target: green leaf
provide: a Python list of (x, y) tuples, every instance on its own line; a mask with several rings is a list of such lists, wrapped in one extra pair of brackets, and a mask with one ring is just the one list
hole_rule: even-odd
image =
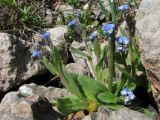
[(95, 54), (98, 60), (100, 58), (101, 52), (101, 48), (100, 44), (98, 40), (95, 40), (93, 44)]
[[(109, 15), (110, 9), (106, 9), (106, 7), (104, 5), (102, 0), (98, 0), (98, 3), (106, 18), (106, 20)], [(107, 6), (107, 8), (108, 8), (108, 7)]]
[(86, 110), (88, 105), (87, 100), (85, 101), (86, 100), (82, 100), (75, 96), (68, 96), (70, 97), (66, 97), (61, 99), (57, 99), (57, 107), (59, 111), (65, 115), (66, 115), (73, 112), (84, 110)]
[(54, 46), (52, 50), (52, 61), (53, 61), (56, 68), (59, 72), (62, 72), (62, 65), (63, 67), (60, 55), (58, 49)]
[(70, 48), (72, 52), (76, 53), (88, 58), (90, 61), (92, 58), (90, 56), (83, 52), (75, 48), (72, 47)]
[[(124, 85), (120, 85), (122, 84), (122, 80), (117, 80), (115, 81), (114, 81), (112, 86), (113, 92), (114, 94), (115, 92), (117, 96), (119, 93), (119, 92), (123, 86)], [(121, 88), (121, 86), (122, 86), (122, 87)]]
[(103, 69), (101, 75), (102, 73), (102, 81), (104, 84), (107, 83), (107, 82), (109, 78), (109, 71), (108, 73), (109, 69), (108, 68), (104, 68), (106, 69)]
[(128, 81), (127, 86), (129, 89), (130, 90), (134, 90), (136, 88), (136, 84), (134, 82)]
[(98, 94), (102, 92), (106, 92), (109, 90), (104, 86), (106, 85), (104, 85), (98, 81), (97, 81), (90, 77), (86, 76), (79, 76), (78, 79), (78, 81), (82, 88), (81, 88), (84, 92), (84, 93), (89, 100), (96, 100)]
[(115, 1), (113, 0), (109, 0), (110, 6), (112, 17), (112, 21), (115, 21), (117, 18), (117, 14), (116, 16), (117, 10), (115, 5)]
[(106, 104), (111, 103), (117, 103), (118, 101), (117, 102), (117, 97), (115, 95), (110, 92), (102, 92), (104, 93), (99, 93), (97, 97), (99, 101)]
[(113, 104), (109, 104), (107, 105), (106, 105), (109, 109), (116, 110), (116, 111), (121, 109), (125, 107), (122, 105)]
[(122, 67), (121, 65), (116, 63), (117, 64), (115, 64), (120, 71), (129, 79), (127, 80), (133, 80), (134, 82), (135, 78), (133, 77), (132, 76), (129, 72), (128, 74), (128, 71), (123, 68)]
[(63, 81), (66, 81), (64, 84), (65, 87), (71, 91), (71, 93), (75, 94), (76, 96), (82, 99), (86, 98), (86, 97), (82, 89), (81, 88), (80, 84), (79, 86), (78, 75), (73, 73), (67, 72), (63, 67), (63, 71), (64, 79)]
[(121, 27), (119, 28), (122, 35), (123, 36), (127, 36), (127, 35), (124, 28)]
[(94, 26), (98, 26), (99, 22), (98, 21), (94, 21), (93, 24)]
[(125, 76), (122, 75), (122, 79), (121, 80), (117, 80), (117, 83), (116, 90), (114, 91), (117, 97), (120, 93), (120, 91), (123, 90), (121, 89), (125, 87), (127, 80), (125, 77)]
[(16, 6), (17, 6), (16, 0), (0, 0), (0, 5), (5, 6), (9, 6), (7, 7), (14, 8)]
[[(108, 46), (106, 45), (102, 50), (100, 58), (98, 63), (95, 68), (96, 74), (97, 74), (98, 80), (103, 81), (103, 73), (105, 72), (102, 72), (107, 70), (103, 70), (104, 66), (103, 64), (106, 58), (107, 54)], [(105, 79), (107, 77), (106, 75)], [(106, 72), (106, 74), (107, 74), (107, 73)]]
[(56, 74), (57, 74), (57, 70), (54, 65), (50, 64), (48, 60), (44, 55), (43, 58), (43, 62), (45, 66), (53, 75)]

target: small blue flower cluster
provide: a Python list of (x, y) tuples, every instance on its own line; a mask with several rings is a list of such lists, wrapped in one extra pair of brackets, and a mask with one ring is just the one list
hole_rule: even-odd
[[(102, 29), (104, 33), (107, 37), (111, 37), (109, 36), (114, 32), (115, 28), (115, 24), (111, 24), (109, 23), (104, 25), (103, 24)], [(93, 41), (93, 40), (97, 38), (97, 36), (98, 32), (96, 31), (95, 31), (89, 35), (89, 40)]]
[(36, 58), (40, 56), (42, 53), (42, 51), (40, 50), (36, 50), (34, 51), (33, 51), (31, 56), (32, 58)]
[(76, 20), (72, 20), (68, 22), (67, 26), (70, 27), (74, 26), (78, 23), (77, 22)]
[[(104, 25), (103, 24), (102, 29), (104, 33), (107, 37), (111, 37), (109, 36), (114, 32), (115, 28), (115, 24), (111, 24), (109, 23)], [(89, 39), (93, 41), (93, 40), (97, 38), (97, 36), (98, 32), (96, 31), (95, 31), (89, 35)]]
[[(104, 25), (103, 24), (102, 29), (103, 31), (106, 36), (109, 37), (114, 33), (116, 27), (115, 24), (111, 23), (108, 23)], [(129, 5), (126, 3), (122, 4), (122, 5), (118, 7), (118, 10), (121, 12), (125, 11), (129, 9)], [(69, 27), (77, 26), (77, 20), (70, 20), (67, 25)], [(93, 39), (97, 38), (97, 31), (95, 31), (89, 35), (89, 39), (91, 40), (95, 40)], [(119, 41), (123, 41), (124, 45), (129, 44), (127, 43), (128, 41), (126, 40), (129, 40), (125, 37), (121, 37), (120, 36)], [(124, 49), (123, 48), (123, 47), (118, 46), (120, 47), (116, 47), (120, 50)]]
[(121, 92), (121, 95), (125, 97), (124, 102), (125, 105), (129, 105), (133, 99), (134, 100), (136, 98), (132, 91), (131, 92), (128, 88), (124, 88)]
[(109, 36), (114, 32), (115, 28), (115, 24), (109, 23), (104, 25), (103, 24), (102, 29), (103, 31), (106, 36)]
[(117, 43), (122, 44), (128, 45), (129, 43), (129, 41), (127, 37), (123, 36), (119, 37), (118, 36)]
[(129, 43), (129, 39), (127, 37), (123, 36), (119, 37), (117, 37), (116, 40), (116, 51), (119, 52), (125, 52), (127, 49)]
[(93, 41), (93, 40), (97, 38), (97, 31), (95, 31), (89, 35), (89, 40)]
[[(31, 56), (32, 58), (36, 58), (40, 56), (42, 54), (42, 50), (36, 50), (32, 52)], [(46, 32), (42, 34), (41, 33), (41, 38), (44, 39), (49, 39), (50, 37), (50, 32)], [(44, 45), (44, 44), (43, 43), (43, 45)]]
[[(113, 32), (114, 32), (115, 28), (115, 24), (111, 24), (109, 23), (104, 25), (103, 24), (102, 29), (104, 33), (107, 37), (110, 37)], [(89, 40), (93, 41), (93, 40), (97, 38), (97, 31), (95, 31), (89, 35)]]
[(50, 37), (50, 32), (46, 32), (42, 34), (41, 37), (43, 39), (49, 39)]
[(118, 7), (118, 11), (122, 12), (128, 10), (129, 9), (129, 5), (126, 3), (122, 4), (122, 5)]

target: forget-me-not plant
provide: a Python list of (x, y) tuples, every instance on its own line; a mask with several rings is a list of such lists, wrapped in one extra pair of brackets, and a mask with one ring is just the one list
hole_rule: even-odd
[(135, 97), (134, 93), (127, 88), (125, 88), (121, 91), (121, 95), (124, 96), (124, 104), (127, 105), (131, 103), (131, 101), (135, 99)]
[(102, 29), (105, 35), (109, 36), (114, 32), (115, 28), (115, 24), (109, 23), (104, 25), (103, 24)]
[(73, 26), (77, 24), (77, 21), (76, 20), (72, 20), (68, 22), (67, 26), (69, 27)]
[(116, 45), (116, 50), (117, 52), (121, 52), (122, 50), (122, 52), (126, 51), (129, 43), (129, 39), (127, 37), (123, 36), (119, 37), (117, 37), (116, 40), (117, 44)]
[(117, 40), (117, 43), (121, 44), (125, 44), (128, 45), (129, 43), (129, 39), (127, 37), (123, 36), (119, 37), (115, 40)]
[(93, 39), (97, 38), (97, 31), (95, 31), (89, 35), (89, 39), (91, 40), (95, 40)]
[(126, 3), (123, 4), (118, 7), (118, 11), (122, 12), (128, 10), (129, 9), (129, 5)]
[(35, 58), (41, 55), (42, 53), (42, 51), (40, 50), (35, 50), (34, 52), (33, 50), (31, 57), (34, 58)]
[(49, 39), (50, 37), (50, 32), (46, 32), (42, 34), (41, 37), (43, 39)]

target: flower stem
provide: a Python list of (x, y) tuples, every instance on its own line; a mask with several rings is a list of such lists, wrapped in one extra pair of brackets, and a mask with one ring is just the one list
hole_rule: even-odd
[(108, 60), (109, 73), (109, 77), (108, 86), (109, 90), (113, 91), (112, 90), (112, 84), (115, 74), (115, 67), (114, 63), (115, 59), (114, 52), (115, 54), (115, 40), (114, 42), (115, 38), (115, 35), (113, 34), (111, 39), (109, 41), (109, 52), (108, 56), (109, 62)]
[[(108, 87), (111, 92), (112, 90), (112, 83), (115, 76), (115, 63), (114, 65), (115, 59), (115, 34), (113, 33), (111, 37), (111, 39), (109, 39), (109, 47), (108, 60), (109, 58), (108, 62), (109, 72), (109, 76)], [(111, 3), (111, 0), (109, 0), (110, 4), (110, 6), (112, 13), (112, 20), (113, 22), (116, 18), (115, 0), (113, 0)]]

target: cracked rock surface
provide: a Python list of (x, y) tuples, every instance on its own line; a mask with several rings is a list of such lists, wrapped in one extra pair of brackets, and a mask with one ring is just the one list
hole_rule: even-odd
[(147, 71), (148, 78), (151, 82), (152, 84), (152, 88), (154, 95), (154, 96), (158, 103), (160, 103), (160, 28), (160, 10), (159, 12), (160, 4), (160, 0), (153, 0), (155, 1), (147, 0), (142, 0), (141, 4), (138, 11), (137, 10), (136, 19), (136, 33), (138, 38), (137, 42), (139, 47), (139, 50), (141, 54), (141, 58), (144, 66)]

